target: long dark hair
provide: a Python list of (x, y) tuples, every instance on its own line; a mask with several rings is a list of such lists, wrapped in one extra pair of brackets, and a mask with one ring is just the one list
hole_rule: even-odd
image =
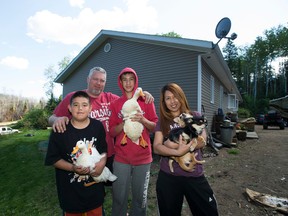
[(166, 91), (169, 91), (177, 98), (181, 105), (180, 109), (180, 113), (189, 112), (190, 112), (190, 110), (188, 102), (184, 92), (180, 86), (175, 83), (169, 83), (162, 87), (160, 97), (160, 124), (161, 132), (162, 130), (164, 136), (167, 136), (170, 130), (170, 127), (169, 127), (172, 122), (174, 118), (174, 117), (170, 111), (167, 107), (165, 103), (165, 99), (164, 96)]

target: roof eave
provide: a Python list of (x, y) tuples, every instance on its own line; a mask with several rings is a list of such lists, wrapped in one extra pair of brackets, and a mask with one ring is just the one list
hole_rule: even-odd
[(67, 66), (54, 80), (57, 83), (63, 83), (66, 78), (80, 65), (84, 62), (86, 58), (92, 54), (103, 42), (109, 38), (113, 38), (125, 40), (150, 44), (170, 47), (183, 49), (197, 51), (203, 53), (210, 52), (210, 51), (214, 43), (200, 40), (195, 40), (183, 38), (163, 37), (163, 36), (143, 34), (122, 32), (116, 31), (105, 30), (101, 30), (90, 43), (87, 44), (82, 50)]

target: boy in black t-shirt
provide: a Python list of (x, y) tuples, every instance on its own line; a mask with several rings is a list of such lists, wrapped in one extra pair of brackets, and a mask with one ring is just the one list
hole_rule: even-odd
[[(72, 95), (68, 108), (72, 115), (72, 118), (67, 126), (67, 130), (62, 133), (56, 133), (52, 131), (50, 136), (47, 154), (45, 161), (45, 165), (53, 165), (55, 168), (57, 189), (60, 206), (64, 210), (64, 215), (69, 216), (71, 215), (76, 216), (85, 213), (89, 215), (101, 216), (105, 193), (104, 185), (102, 182), (93, 184), (93, 176), (99, 176), (102, 172), (105, 166), (107, 157), (106, 154), (107, 150), (107, 146), (105, 138), (106, 136), (104, 128), (101, 122), (97, 120), (89, 118), (88, 116), (91, 110), (91, 106), (88, 94), (83, 91), (77, 91)], [(74, 164), (71, 156), (73, 149), (78, 141), (82, 141), (91, 144), (96, 148), (100, 154), (106, 155), (97, 163), (93, 169), (87, 167), (77, 166)]]

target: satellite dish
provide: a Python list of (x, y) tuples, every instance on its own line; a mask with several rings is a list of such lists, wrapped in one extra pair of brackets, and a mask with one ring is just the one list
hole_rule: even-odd
[(231, 22), (229, 18), (225, 17), (226, 18), (222, 18), (218, 23), (215, 30), (215, 34), (218, 39), (223, 39), (221, 38), (227, 37), (225, 36), (229, 33), (231, 26)]
[(233, 34), (229, 37), (227, 37), (227, 35), (229, 32), (231, 28), (231, 22), (229, 18), (227, 17), (223, 17), (218, 23), (215, 30), (215, 34), (218, 39), (219, 39), (217, 43), (212, 45), (214, 46), (211, 48), (214, 49), (220, 41), (224, 38), (228, 39), (229, 40), (235, 40), (237, 38), (237, 34), (235, 33), (231, 33)]

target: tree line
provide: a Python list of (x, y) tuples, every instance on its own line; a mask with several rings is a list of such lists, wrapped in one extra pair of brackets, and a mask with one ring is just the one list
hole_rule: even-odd
[(0, 94), (0, 122), (4, 122), (15, 121), (23, 118), (24, 115), (31, 110), (35, 108), (38, 108), (43, 109), (46, 103), (43, 98), (43, 100), (37, 101), (34, 99), (11, 95)]
[(288, 81), (287, 83), (288, 73), (288, 30), (286, 26), (278, 25), (280, 26), (272, 28), (269, 30), (265, 30), (263, 36), (258, 36), (251, 46), (241, 47), (236, 47), (232, 40), (228, 40), (226, 45), (222, 50), (224, 58), (226, 61), (231, 71), (232, 75), (243, 98), (243, 103), (239, 106), (251, 111), (251, 113), (265, 113), (269, 108), (269, 100), (286, 96), (288, 92), (287, 91)]

